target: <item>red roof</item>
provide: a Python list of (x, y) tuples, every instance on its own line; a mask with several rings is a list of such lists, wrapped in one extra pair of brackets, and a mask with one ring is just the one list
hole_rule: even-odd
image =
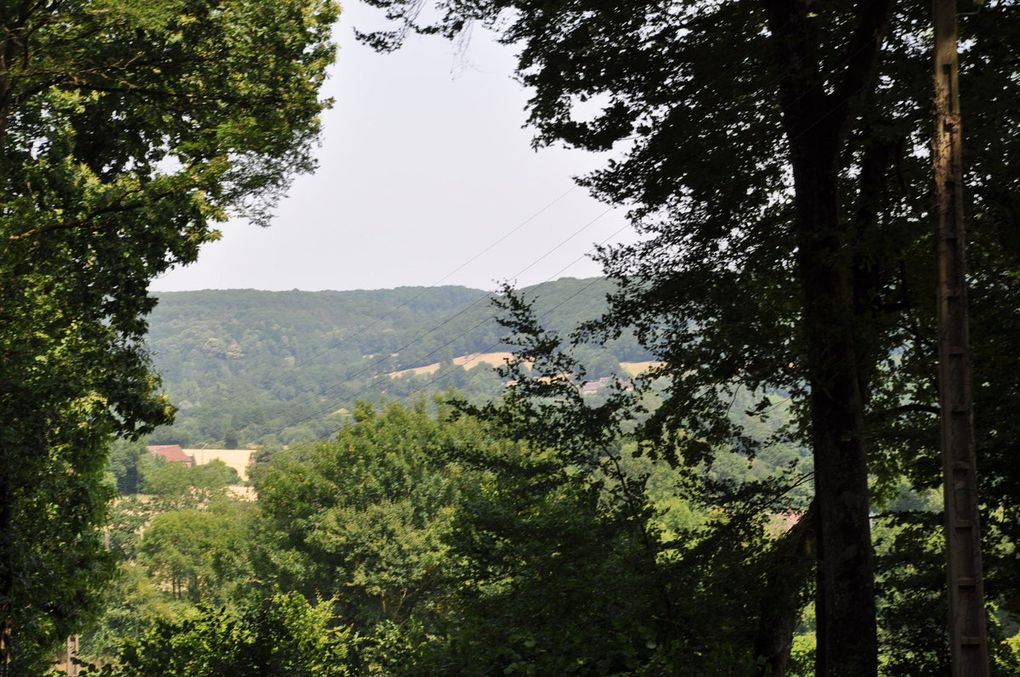
[(159, 456), (170, 462), (178, 462), (191, 463), (191, 458), (184, 453), (180, 445), (156, 445), (147, 447), (148, 451), (155, 456)]

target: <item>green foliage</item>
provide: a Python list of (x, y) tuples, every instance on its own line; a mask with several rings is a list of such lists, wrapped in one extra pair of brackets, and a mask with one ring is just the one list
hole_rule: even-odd
[(156, 622), (183, 618), (194, 611), (193, 605), (187, 600), (175, 599), (164, 590), (162, 582), (151, 577), (144, 568), (131, 561), (126, 561), (121, 564), (115, 577), (105, 588), (103, 610), (98, 619), (87, 627), (80, 637), (80, 656), (105, 662), (117, 654), (120, 646), (127, 640), (139, 638)]
[(101, 482), (111, 436), (134, 438), (171, 419), (172, 409), (161, 395), (143, 343), (145, 316), (156, 304), (146, 291), (151, 279), (173, 266), (194, 261), (200, 245), (219, 237), (213, 226), (233, 213), (262, 222), (295, 171), (309, 171), (323, 103), (316, 94), (334, 53), (329, 33), (338, 8), (328, 0), (232, 0), (213, 4), (195, 1), (75, 0), (58, 4), (2, 2), (0, 13), (0, 163), (0, 308), (1, 383), (0, 511), (0, 659), (15, 654), (15, 663), (0, 662), (0, 672), (32, 673), (54, 645), (83, 622), (109, 572), (98, 531), (109, 495)]
[[(105, 529), (105, 537), (110, 550), (122, 561), (132, 560), (137, 553), (137, 543), (142, 529), (156, 516), (168, 511), (188, 509), (206, 509), (230, 504), (228, 487), (239, 482), (236, 471), (217, 460), (201, 466), (191, 466), (181, 463), (168, 463), (164, 459), (150, 455), (142, 446), (140, 452), (132, 451), (127, 458), (133, 463), (129, 468), (140, 491), (123, 494), (113, 501)], [(110, 467), (117, 473), (118, 453), (111, 460)]]
[(462, 563), (459, 575), (461, 582), (445, 643), (428, 647), (421, 658), (425, 672), (452, 674), (619, 674), (633, 672), (650, 661), (667, 640), (672, 605), (663, 570), (656, 566), (654, 549), (648, 549), (641, 525), (599, 507), (600, 495), (591, 485), (542, 468), (542, 457), (530, 461), (524, 453), (498, 458), (505, 471), (491, 474), (465, 498), (451, 542), (456, 559)]
[[(687, 651), (698, 651), (700, 674), (724, 674), (751, 659), (734, 639), (748, 624), (713, 626), (713, 617), (734, 595), (723, 587), (733, 572), (723, 556), (704, 558), (705, 568), (689, 569), (685, 583), (705, 578), (689, 590), (676, 581), (677, 556), (664, 556), (701, 545), (722, 552), (723, 539), (712, 546), (691, 527), (667, 542), (659, 539), (642, 496), (630, 496), (592, 469), (582, 470), (557, 451), (509, 441), (506, 428), (465, 417), (430, 416), (422, 404), (410, 409), (392, 403), (380, 411), (363, 404), (334, 441), (276, 452), (257, 482), (260, 512), (257, 519), (256, 570), (261, 581), (310, 596), (333, 596), (339, 619), (366, 637), (366, 659), (383, 674), (582, 674), (655, 673)], [(765, 530), (752, 524), (739, 532), (739, 540), (761, 539)], [(579, 452), (580, 444), (561, 451)], [(671, 472), (661, 463), (658, 473)]]
[[(727, 447), (753, 457), (763, 441), (730, 415), (731, 403), (741, 391), (789, 396), (792, 418), (785, 441), (813, 447), (821, 524), (824, 613), (835, 614), (839, 599), (854, 600), (841, 609), (856, 618), (821, 618), (817, 629), (830, 635), (820, 657), (842, 661), (830, 670), (874, 675), (879, 661), (875, 654), (868, 481), (878, 498), (897, 489), (905, 476), (918, 495), (940, 484), (935, 366), (939, 333), (935, 318), (930, 155), (931, 121), (930, 11), (920, 3), (673, 2), (589, 3), (582, 2), (373, 0), (390, 22), (388, 29), (361, 37), (380, 50), (397, 49), (411, 33), (457, 38), (480, 22), (516, 48), (518, 77), (533, 90), (526, 108), (539, 145), (561, 143), (596, 152), (613, 151), (604, 166), (581, 180), (599, 199), (628, 208), (642, 239), (601, 252), (605, 273), (620, 284), (607, 317), (589, 324), (582, 338), (608, 338), (633, 326), (642, 345), (665, 363), (666, 395), (645, 435), (655, 440), (672, 435), (675, 459), (698, 465)], [(1017, 58), (1020, 41), (1020, 2), (976, 3), (961, 14), (961, 91), (967, 92), (966, 183), (979, 474), (984, 473), (986, 589), (995, 606), (1018, 611), (1018, 498), (1016, 394), (1020, 383), (1015, 357), (1020, 301), (1020, 254), (1016, 227), (1020, 190)], [(911, 581), (910, 568), (933, 554), (920, 538), (877, 576), (882, 586)], [(909, 592), (883, 587), (887, 604), (939, 607), (940, 587)], [(916, 649), (926, 655), (918, 670), (947, 670), (939, 638), (930, 633)], [(889, 656), (908, 672), (909, 650)], [(862, 578), (839, 592), (853, 571)], [(861, 559), (841, 564), (853, 552)]]
[(139, 464), (142, 485), (156, 493), (121, 496), (114, 501), (104, 535), (110, 551), (120, 562), (117, 578), (105, 596), (103, 611), (82, 636), (82, 654), (100, 659), (111, 656), (118, 644), (138, 636), (153, 623), (183, 618), (200, 604), (232, 606), (248, 595), (252, 569), (249, 553), (249, 534), (256, 507), (253, 503), (234, 498), (227, 490), (229, 483), (237, 480), (235, 471), (220, 463), (194, 467), (179, 463), (168, 463), (145, 452)]
[[(289, 443), (341, 428), (337, 438), (314, 445), (264, 449), (255, 474), (258, 508), (226, 500), (233, 471), (217, 463), (195, 468), (155, 461), (132, 445), (105, 452), (114, 434), (134, 437), (170, 420), (141, 339), (153, 301), (144, 289), (153, 275), (191, 259), (230, 211), (261, 221), (293, 171), (309, 169), (333, 5), (315, 0), (192, 2), (95, 1), (63, 3), (58, 20), (32, 2), (4, 12), (3, 53), (25, 54), (0, 72), (0, 299), (2, 508), (0, 601), (23, 647), (10, 670), (41, 672), (48, 647), (95, 613), (95, 591), (122, 557), (116, 596), (90, 643), (103, 658), (126, 636), (117, 661), (93, 674), (749, 674), (792, 649), (790, 674), (810, 674), (814, 524), (802, 447), (819, 440), (817, 357), (839, 367), (864, 397), (840, 435), (867, 440), (876, 516), (860, 493), (820, 492), (876, 524), (882, 671), (889, 675), (943, 674), (947, 660), (937, 506), (924, 500), (939, 478), (932, 412), (932, 319), (925, 145), (928, 59), (921, 53), (927, 16), (910, 3), (729, 3), (453, 2), (423, 13), (419, 0), (372, 0), (403, 26), (367, 39), (390, 49), (411, 29), (453, 36), (478, 19), (516, 45), (540, 142), (626, 151), (586, 183), (607, 201), (629, 204), (646, 238), (602, 254), (613, 283), (571, 280), (540, 286), (535, 309), (508, 292), (501, 301), (518, 353), (501, 375), (455, 369), (448, 358), (492, 347), (500, 333), (464, 288), (339, 294), (206, 293), (165, 296), (149, 344), (165, 361), (169, 394), (182, 411), (178, 427), (156, 433), (174, 441)], [(1020, 266), (1016, 239), (1017, 125), (1015, 70), (1020, 4), (1007, 0), (965, 22), (971, 91), (994, 93), (973, 127), (974, 295), (977, 394), (991, 607), (1011, 633), (1019, 605), (1017, 443), (1015, 339), (1020, 332)], [(365, 394), (407, 398), (430, 381), (380, 377), (381, 372), (441, 361), (441, 384), (465, 388), (476, 406), (445, 407), (352, 405)], [(594, 398), (580, 396), (576, 383), (650, 354), (663, 360), (664, 397), (616, 383)], [(771, 48), (795, 24), (817, 72), (793, 75)], [(112, 493), (107, 468), (122, 493), (150, 492), (115, 503), (106, 555), (96, 530)], [(997, 643), (996, 663), (1003, 675), (1018, 671), (1016, 637)], [(542, 330), (544, 310), (574, 296), (580, 303)], [(812, 212), (810, 181), (821, 179), (832, 204)], [(818, 239), (825, 239), (817, 279), (803, 270)], [(609, 315), (563, 342), (578, 320), (601, 315), (610, 293)], [(798, 525), (779, 535), (768, 520), (801, 513)], [(830, 283), (837, 291), (814, 306), (800, 303)], [(889, 11), (888, 47), (870, 45)], [(422, 337), (422, 329), (460, 310), (443, 331)], [(797, 163), (814, 152), (828, 155), (815, 172)], [(480, 405), (475, 397), (503, 392), (503, 400)], [(852, 639), (869, 628), (836, 628)], [(816, 445), (821, 462), (835, 452)]]
[(816, 641), (814, 634), (801, 633), (794, 636), (791, 652), (789, 677), (811, 677), (815, 675), (814, 667), (815, 663)]
[[(558, 384), (571, 398), (541, 401), (543, 419), (522, 395), (484, 408), (486, 421), (455, 413), (443, 402), (433, 415), (425, 405), (356, 406), (351, 420), (332, 441), (274, 450), (255, 474), (258, 506), (213, 500), (153, 515), (145, 527), (107, 616), (85, 643), (91, 656), (110, 657), (116, 644), (142, 635), (141, 648), (118, 650), (120, 666), (147, 666), (158, 660), (202, 674), (215, 651), (221, 666), (237, 664), (239, 650), (201, 623), (237, 618), (281, 589), (306, 599), (331, 598), (329, 627), (352, 628), (359, 636), (359, 674), (670, 674), (681, 664), (692, 674), (721, 675), (747, 671), (754, 659), (745, 637), (755, 631), (767, 505), (707, 504), (705, 486), (665, 462), (620, 455), (621, 400), (594, 409), (566, 379)], [(511, 393), (549, 384), (548, 374), (539, 369), (511, 386)], [(570, 357), (535, 361), (550, 370), (561, 368)], [(199, 630), (210, 632), (209, 646), (191, 647)], [(223, 612), (197, 611), (193, 603), (225, 605)], [(174, 464), (152, 463), (157, 473)], [(129, 515), (137, 503), (121, 501)], [(339, 665), (355, 665), (353, 653)], [(155, 497), (141, 505), (160, 505)]]
[(139, 442), (133, 442), (126, 440), (117, 440), (111, 445), (107, 470), (114, 476), (117, 492), (123, 495), (138, 494), (141, 489), (141, 482), (140, 467), (142, 460), (147, 454), (145, 446)]
[(1020, 633), (1001, 642), (995, 649), (996, 663), (996, 667), (1002, 675), (1015, 675), (1020, 674)]
[[(11, 524), (2, 533), (8, 566), (17, 572), (7, 594), (0, 593), (0, 601), (10, 605), (3, 610), (17, 620), (12, 633), (15, 653), (8, 667), (0, 665), (0, 675), (5, 667), (17, 675), (42, 674), (48, 666), (52, 649), (98, 612), (101, 588), (114, 576), (114, 560), (105, 550), (99, 527), (103, 522), (113, 493), (106, 481), (103, 465), (105, 443), (86, 434), (73, 447), (67, 443), (53, 444), (44, 458), (30, 458), (20, 469), (4, 465), (4, 482), (19, 476), (27, 468), (49, 473), (17, 487), (8, 495)], [(4, 451), (24, 448), (13, 442)]]
[(752, 638), (768, 595), (764, 580), (767, 535), (763, 518), (776, 508), (758, 491), (747, 497), (713, 502), (712, 477), (632, 455), (639, 447), (623, 441), (624, 424), (640, 412), (644, 398), (617, 385), (599, 406), (591, 406), (572, 384), (585, 368), (562, 349), (563, 341), (537, 324), (532, 305), (507, 289), (503, 319), (518, 350), (504, 371), (511, 380), (504, 398), (480, 408), (460, 403), (461, 410), (484, 419), (496, 434), (527, 443), (473, 461), (481, 480), (465, 492), (450, 545), (462, 568), (445, 640), (424, 648), (417, 659), (426, 671), (474, 674), (739, 674), (749, 672), (756, 659)]
[(145, 677), (160, 674), (216, 677), (229, 674), (248, 675), (285, 675), (297, 677), (342, 677), (363, 674), (357, 655), (357, 637), (351, 631), (331, 628), (332, 614), (330, 601), (312, 604), (296, 593), (275, 595), (233, 611), (222, 608), (206, 607), (173, 620), (161, 620), (139, 637), (123, 646), (115, 662), (102, 668), (90, 667), (79, 674), (107, 677)]
[(119, 561), (125, 561), (131, 559), (135, 556), (139, 535), (143, 527), (151, 518), (156, 508), (149, 498), (136, 495), (130, 496), (120, 496), (113, 501), (104, 529), (105, 537), (109, 545), (109, 549)]
[(876, 529), (881, 590), (879, 613), (881, 637), (884, 649), (881, 657), (883, 674), (893, 676), (943, 675), (949, 660), (949, 641), (946, 625), (948, 610), (944, 592), (945, 582), (945, 545), (940, 512), (905, 512), (896, 514)]
[(153, 581), (170, 591), (174, 598), (185, 598), (194, 603), (203, 603), (207, 605), (223, 604), (230, 599), (235, 588), (246, 585), (251, 568), (246, 556), (249, 514), (252, 506), (238, 501), (226, 501), (216, 502), (206, 510), (181, 509), (156, 515), (146, 526), (139, 544), (137, 562), (146, 570)]
[[(755, 429), (761, 454), (751, 464), (735, 462), (728, 467), (685, 464), (672, 467), (661, 459), (676, 458), (676, 437), (646, 438), (631, 423), (645, 412), (651, 380), (646, 378), (634, 392), (617, 383), (597, 407), (580, 397), (571, 382), (585, 372), (562, 339), (537, 323), (533, 305), (511, 290), (506, 290), (503, 321), (518, 349), (505, 371), (512, 381), (503, 399), (481, 408), (460, 406), (492, 423), (503, 435), (528, 441), (545, 452), (530, 459), (539, 467), (531, 472), (507, 472), (507, 464), (488, 466), (509, 489), (501, 493), (515, 510), (530, 497), (541, 501), (558, 487), (577, 497), (589, 497), (573, 506), (574, 519), (594, 521), (584, 532), (602, 532), (605, 541), (621, 540), (599, 559), (583, 557), (584, 565), (572, 561), (555, 535), (569, 530), (521, 529), (509, 542), (518, 550), (530, 553), (530, 539), (541, 541), (538, 552), (564, 554), (562, 562), (538, 564), (533, 570), (556, 573), (547, 582), (572, 581), (573, 571), (585, 572), (575, 586), (581, 591), (608, 590), (616, 616), (582, 623), (594, 642), (575, 647), (574, 659), (582, 671), (624, 670), (638, 674), (743, 674), (768, 656), (760, 648), (761, 635), (769, 636), (768, 619), (773, 606), (786, 603), (785, 588), (793, 587), (795, 611), (799, 607), (800, 565), (777, 573), (772, 553), (787, 536), (776, 538), (768, 528), (767, 520), (805, 502), (795, 489), (805, 480), (797, 466), (801, 456), (793, 447), (776, 443), (775, 435), (784, 425), (785, 411), (772, 407), (775, 423)], [(521, 664), (538, 675), (567, 670), (563, 657), (548, 650), (530, 656)], [(617, 566), (632, 573), (628, 580), (603, 580), (587, 567)], [(572, 628), (575, 606), (567, 603), (556, 625)], [(543, 506), (517, 516), (519, 524), (555, 511)], [(492, 610), (468, 622), (468, 627), (485, 627)], [(732, 450), (716, 449), (716, 460), (740, 457)], [(637, 633), (598, 634), (619, 627), (637, 629)], [(543, 590), (537, 597), (556, 595), (553, 590)], [(513, 595), (500, 608), (513, 607)], [(599, 601), (579, 608), (598, 609)], [(520, 617), (531, 617), (536, 610), (526, 610)], [(640, 600), (633, 608), (625, 600)]]
[(335, 597), (342, 616), (364, 634), (383, 621), (402, 623), (411, 617), (428, 619), (452, 580), (445, 538), (464, 484), (469, 481), (456, 458), (506, 443), (487, 439), (480, 427), (470, 421), (433, 420), (422, 404), (410, 409), (392, 403), (380, 411), (362, 403), (355, 410), (353, 422), (344, 427), (333, 441), (282, 451), (274, 456), (256, 484), (260, 505), (259, 564), (260, 578), (309, 595)]
[(143, 472), (142, 481), (143, 492), (154, 496), (155, 500), (161, 503), (161, 509), (206, 504), (215, 497), (224, 495), (228, 486), (240, 482), (236, 471), (218, 459), (213, 460), (206, 464), (193, 466), (184, 463), (167, 462), (162, 459), (152, 458)]

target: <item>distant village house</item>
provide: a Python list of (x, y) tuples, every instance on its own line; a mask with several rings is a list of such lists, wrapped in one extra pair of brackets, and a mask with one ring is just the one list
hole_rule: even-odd
[(170, 462), (186, 463), (191, 466), (207, 464), (214, 460), (219, 460), (236, 471), (243, 482), (248, 480), (248, 467), (254, 457), (255, 451), (248, 449), (215, 449), (195, 448), (189, 449), (183, 448), (179, 445), (153, 445), (147, 447), (150, 454), (161, 457)]
[(169, 462), (176, 462), (185, 463), (189, 465), (193, 465), (192, 458), (186, 454), (180, 445), (154, 445), (146, 447), (151, 455), (160, 457)]

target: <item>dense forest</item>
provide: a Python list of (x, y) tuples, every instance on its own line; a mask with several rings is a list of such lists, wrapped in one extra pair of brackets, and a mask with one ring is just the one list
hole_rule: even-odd
[[(456, 403), (430, 407), (418, 404), (360, 405), (335, 438), (260, 455), (252, 472), (257, 501), (229, 492), (238, 477), (217, 463), (191, 468), (152, 457), (140, 446), (120, 445), (109, 471), (124, 493), (115, 503), (108, 537), (121, 569), (105, 611), (80, 642), (81, 657), (102, 664), (119, 653), (119, 661), (99, 674), (220, 674), (220, 666), (281, 674), (520, 674), (609, 673), (667, 665), (692, 647), (710, 648), (700, 631), (675, 637), (679, 615), (708, 624), (724, 602), (713, 593), (682, 595), (671, 575), (696, 547), (718, 548), (707, 535), (727, 519), (691, 493), (690, 476), (661, 461), (633, 457), (634, 445), (621, 440), (588, 465), (570, 462), (568, 449), (530, 443), (540, 430), (511, 430), (474, 416), (456, 416)], [(736, 454), (725, 454), (696, 481), (749, 483), (766, 479), (782, 469), (804, 473), (804, 451), (780, 445), (753, 463)], [(754, 662), (750, 653), (687, 663), (718, 675)], [(761, 512), (748, 516), (760, 538), (779, 531), (791, 516)], [(802, 632), (796, 657), (805, 671), (811, 637)], [(725, 586), (721, 559), (713, 575)], [(796, 491), (802, 505), (810, 492)]]
[[(508, 336), (513, 354), (504, 370), (509, 395), (475, 404), (450, 391), (431, 403), (423, 395), (410, 404), (357, 404), (334, 438), (260, 452), (251, 471), (254, 496), (230, 491), (239, 482), (235, 473), (217, 462), (193, 467), (152, 456), (139, 443), (116, 446), (108, 473), (122, 495), (115, 502), (107, 538), (121, 568), (109, 605), (80, 643), (81, 656), (107, 668), (90, 668), (100, 674), (144, 674), (166, 668), (177, 674), (217, 674), (220, 665), (290, 674), (555, 674), (578, 672), (660, 671), (691, 649), (706, 650), (723, 638), (690, 631), (695, 616), (707, 624), (731, 595), (715, 590), (681, 595), (674, 574), (698, 560), (693, 553), (721, 548), (728, 537), (768, 539), (799, 518), (796, 511), (750, 509), (738, 521), (711, 505), (709, 486), (752, 486), (792, 475), (802, 478), (786, 497), (803, 510), (811, 496), (802, 480), (811, 470), (806, 450), (781, 440), (790, 402), (775, 393), (771, 423), (747, 415), (755, 402), (746, 396), (732, 403), (732, 416), (768, 447), (754, 460), (727, 449), (693, 473), (637, 453), (633, 424), (659, 403), (653, 391), (615, 384), (608, 395), (594, 400), (576, 389), (582, 366), (554, 334), (542, 333), (549, 353), (530, 352), (524, 333)], [(749, 647), (736, 655), (688, 661), (691, 671), (724, 674), (756, 661)], [(717, 552), (712, 585), (725, 586), (733, 563)], [(797, 638), (798, 671), (806, 671), (811, 643), (806, 629)], [(600, 421), (611, 409), (619, 423)], [(511, 294), (528, 313), (536, 308)], [(505, 316), (502, 331), (515, 329)]]
[[(148, 344), (168, 397), (178, 409), (173, 426), (159, 429), (149, 438), (152, 443), (243, 447), (252, 444), (280, 444), (317, 439), (338, 428), (357, 400), (402, 399), (452, 387), (470, 397), (490, 398), (499, 394), (504, 386), (489, 363), (453, 364), (454, 358), (505, 351), (505, 331), (496, 323), (488, 292), (460, 287), (441, 287), (349, 292), (265, 292), (250, 290), (164, 293), (149, 319)], [(616, 287), (606, 280), (565, 278), (523, 290), (536, 301), (536, 311), (550, 327), (567, 336), (586, 320), (600, 315), (607, 309), (607, 295)], [(618, 363), (650, 361), (650, 354), (629, 334), (606, 344), (578, 346), (592, 380), (622, 371)], [(440, 371), (392, 377), (388, 374), (438, 363)]]
[[(595, 248), (605, 276), (483, 293), (458, 286), (353, 292), (149, 292), (153, 278), (194, 260), (230, 218), (265, 227), (297, 174), (313, 172), (329, 99), (320, 92), (337, 52), (332, 33), (341, 8), (331, 0), (0, 0), (0, 677), (67, 673), (111, 677), (258, 675), (712, 675), (853, 677), (1020, 676), (1020, 237), (1020, 1), (784, 0), (583, 2), (576, 0), (366, 0), (381, 22), (355, 39), (383, 54), (421, 37), (465, 44), (476, 26), (512, 51), (535, 147), (564, 144), (602, 162), (576, 182), (609, 208), (624, 207), (636, 238)], [(223, 462), (150, 454), (146, 442), (256, 447), (246, 481)], [(464, 369), (472, 355), (493, 352), (498, 365)]]

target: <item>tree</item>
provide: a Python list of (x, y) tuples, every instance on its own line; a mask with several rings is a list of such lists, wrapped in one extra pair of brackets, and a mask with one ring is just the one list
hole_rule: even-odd
[(152, 458), (145, 468), (142, 480), (142, 488), (145, 493), (152, 495), (154, 510), (165, 511), (176, 509), (205, 507), (216, 499), (226, 495), (228, 486), (240, 482), (236, 471), (217, 458), (207, 464), (195, 466), (174, 462), (167, 462), (159, 458)]
[(509, 442), (487, 439), (478, 425), (470, 421), (433, 420), (422, 402), (411, 409), (390, 403), (380, 412), (365, 404), (358, 404), (353, 418), (332, 441), (280, 451), (259, 474), (256, 485), (261, 513), (256, 564), (261, 579), (308, 596), (334, 597), (342, 617), (365, 635), (382, 623), (428, 622), (434, 612), (432, 608), (448, 590), (452, 567), (445, 538), (462, 487), (470, 481), (457, 457)]
[[(765, 499), (718, 501), (715, 472), (670, 467), (663, 461), (633, 458), (632, 421), (645, 413), (642, 394), (615, 382), (598, 405), (582, 395), (578, 387), (587, 377), (587, 367), (567, 351), (568, 342), (539, 324), (532, 303), (507, 287), (495, 301), (515, 352), (499, 372), (509, 382), (503, 399), (477, 407), (462, 401), (456, 404), (462, 412), (485, 421), (494, 435), (522, 442), (500, 454), (475, 457), (473, 465), (484, 473), (466, 494), (450, 544), (464, 571), (447, 645), (434, 652), (451, 672), (547, 674), (749, 674), (766, 658), (748, 638), (752, 636), (763, 583), (763, 546), (768, 540), (763, 524), (770, 507)], [(659, 440), (660, 453), (673, 442)]]
[[(615, 405), (590, 409), (571, 381), (550, 379), (550, 371), (524, 376), (530, 355), (514, 360), (520, 396), (476, 411), (485, 421), (462, 415), (454, 420), (444, 407), (435, 418), (421, 406), (411, 409), (391, 404), (380, 412), (362, 404), (335, 441), (277, 452), (257, 480), (260, 510), (256, 551), (258, 580), (305, 596), (332, 596), (338, 625), (350, 624), (363, 637), (366, 659), (383, 674), (659, 674), (680, 659), (693, 675), (747, 673), (755, 659), (751, 646), (741, 641), (753, 628), (753, 616), (738, 612), (753, 604), (760, 567), (734, 567), (755, 560), (756, 550), (733, 545), (763, 542), (762, 511), (731, 511), (693, 521), (670, 516), (673, 533), (664, 539), (646, 500), (642, 473), (621, 471)], [(533, 401), (528, 393), (552, 389), (574, 395), (564, 406)], [(658, 468), (663, 483), (679, 478), (663, 461)], [(566, 362), (552, 359), (543, 366), (560, 370)], [(706, 523), (722, 528), (706, 537)], [(563, 416), (578, 426), (562, 426)]]
[(109, 453), (108, 470), (114, 477), (118, 493), (125, 495), (138, 494), (141, 488), (140, 465), (144, 462), (141, 460), (148, 455), (144, 445), (137, 442), (133, 443), (123, 440), (119, 440), (112, 445)]
[(79, 674), (109, 677), (142, 677), (155, 674), (173, 674), (207, 677), (229, 674), (292, 675), (296, 677), (342, 677), (365, 673), (357, 651), (358, 638), (351, 631), (332, 628), (332, 609), (328, 600), (313, 605), (296, 593), (274, 595), (260, 601), (246, 604), (236, 611), (206, 607), (183, 618), (160, 620), (139, 637), (123, 645), (117, 660), (101, 668), (89, 666)]
[(175, 599), (187, 599), (194, 603), (213, 605), (223, 604), (229, 599), (234, 588), (243, 584), (250, 569), (247, 557), (247, 546), (249, 506), (236, 501), (222, 500), (205, 510), (193, 509), (181, 509), (156, 515), (145, 528), (138, 549), (138, 561), (148, 572), (152, 579), (169, 588)]
[(254, 503), (232, 497), (226, 488), (238, 479), (234, 471), (220, 462), (193, 467), (149, 455), (144, 450), (139, 469), (140, 481), (147, 494), (120, 496), (114, 501), (103, 534), (109, 552), (118, 560), (117, 577), (105, 587), (102, 613), (81, 630), (81, 655), (103, 660), (110, 659), (125, 640), (138, 637), (157, 621), (180, 620), (200, 607), (226, 605), (233, 608), (251, 592), (252, 571), (249, 542), (250, 528), (257, 509)]
[(155, 300), (146, 293), (149, 280), (170, 267), (195, 260), (200, 245), (218, 237), (212, 225), (236, 213), (262, 224), (293, 173), (308, 170), (324, 104), (316, 95), (334, 51), (328, 34), (337, 9), (329, 0), (230, 1), (219, 3), (118, 0), (73, 0), (37, 3), (11, 0), (0, 5), (0, 241), (0, 355), (0, 419), (2, 427), (0, 494), (0, 671), (31, 672), (30, 664), (79, 623), (93, 602), (96, 586), (108, 576), (97, 531), (108, 497), (100, 485), (108, 442), (113, 435), (134, 438), (171, 419), (172, 409), (159, 392), (141, 341)]
[[(379, 49), (395, 49), (410, 31), (453, 37), (480, 21), (519, 49), (518, 76), (534, 91), (528, 107), (539, 145), (559, 142), (595, 151), (614, 151), (605, 167), (582, 180), (602, 200), (631, 207), (631, 217), (646, 237), (640, 244), (603, 251), (604, 269), (622, 285), (610, 317), (588, 333), (609, 338), (635, 323), (641, 342), (667, 364), (661, 373), (671, 379), (670, 393), (648, 433), (676, 435), (681, 459), (696, 464), (724, 441), (753, 454), (756, 448), (729, 415), (729, 404), (740, 389), (762, 396), (758, 415), (769, 414), (768, 391), (791, 393), (798, 419), (789, 436), (809, 443), (814, 454), (818, 548), (799, 550), (817, 553), (818, 675), (869, 675), (877, 672), (874, 572), (869, 513), (869, 470), (889, 482), (901, 472), (917, 446), (904, 446), (892, 430), (908, 421), (923, 428), (920, 407), (931, 405), (932, 276), (927, 141), (930, 137), (929, 18), (921, 5), (882, 0), (847, 3), (806, 3), (789, 1), (588, 3), (503, 0), (439, 4), (431, 14), (412, 0), (368, 0), (397, 23), (395, 30), (362, 36)], [(964, 33), (974, 59), (973, 82), (997, 102), (1016, 94), (1017, 3), (1001, 2), (982, 11)], [(1001, 216), (1005, 204), (1014, 204), (1015, 172), (993, 156), (992, 145), (1018, 125), (1016, 108), (993, 103), (994, 113), (974, 132), (979, 138), (970, 168), (975, 204), (998, 216), (982, 225), (990, 235), (1016, 219)]]

